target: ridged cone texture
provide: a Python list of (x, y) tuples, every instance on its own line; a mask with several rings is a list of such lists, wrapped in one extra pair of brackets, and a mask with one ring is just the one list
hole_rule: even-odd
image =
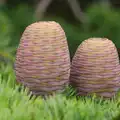
[(120, 69), (118, 53), (116, 48), (114, 44), (111, 40), (109, 40), (106, 38), (90, 38), (88, 39), (83, 41), (79, 46), (74, 56), (72, 61), (71, 72), (70, 83), (77, 88), (78, 94), (79, 95), (85, 95), (92, 94), (96, 93), (96, 95), (109, 98), (112, 97), (113, 97), (120, 87)]
[(28, 87), (33, 94), (38, 95), (44, 95), (51, 94), (51, 93), (64, 90), (65, 86), (68, 85), (69, 81), (70, 71), (70, 59), (67, 41), (66, 36), (61, 26), (57, 23), (53, 21), (46, 21), (48, 22), (42, 21), (44, 22), (37, 22), (30, 25), (26, 28), (21, 38), (20, 43), (17, 50), (15, 66), (16, 76), (17, 81)]

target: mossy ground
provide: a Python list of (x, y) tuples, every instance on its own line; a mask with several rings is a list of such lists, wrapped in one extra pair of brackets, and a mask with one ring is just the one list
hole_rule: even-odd
[(45, 99), (41, 97), (40, 96), (36, 98), (35, 96), (31, 97), (30, 92), (28, 95), (28, 90), (23, 88), (20, 91), (19, 88), (20, 86), (16, 83), (14, 70), (12, 65), (11, 64), (7, 64), (7, 65), (1, 63), (0, 80), (0, 120), (22, 120), (20, 119), (27, 120), (116, 120), (112, 118), (114, 118), (119, 115), (120, 107), (120, 98), (118, 93), (117, 97), (110, 100), (105, 100), (101, 98), (98, 98), (94, 96), (90, 97), (91, 96), (81, 97), (76, 97), (75, 89), (68, 87), (64, 93), (60, 94), (56, 94)]

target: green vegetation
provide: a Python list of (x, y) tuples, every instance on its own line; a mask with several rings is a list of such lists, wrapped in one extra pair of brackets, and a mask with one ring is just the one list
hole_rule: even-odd
[(119, 9), (117, 10), (111, 7), (110, 6), (97, 4), (98, 5), (93, 4), (93, 5), (89, 7), (86, 9), (86, 13), (87, 19), (88, 19), (86, 24), (81, 24), (73, 25), (64, 20), (64, 19), (56, 17), (46, 18), (44, 19), (47, 20), (54, 20), (60, 23), (64, 29), (67, 36), (69, 46), (71, 55), (72, 58), (78, 46), (82, 41), (91, 37), (106, 37), (112, 40), (115, 44), (117, 48), (120, 48), (120, 21), (120, 13), (119, 15), (120, 10)]
[(27, 120), (77, 120), (79, 119), (84, 120), (111, 120), (118, 115), (120, 108), (119, 103), (120, 105), (120, 99), (119, 94), (116, 99), (108, 100), (99, 99), (94, 96), (92, 97), (81, 97), (77, 98), (76, 99), (74, 90), (71, 88), (67, 88), (65, 92), (61, 94), (54, 95), (44, 99), (41, 97), (34, 98), (36, 97), (34, 95), (32, 98), (30, 92), (28, 95), (28, 90), (23, 88), (20, 91), (19, 88), (20, 86), (16, 84), (14, 70), (13, 71), (13, 66), (10, 64), (4, 65), (6, 64), (1, 63), (0, 86), (0, 120), (22, 120), (20, 119)]
[[(27, 25), (28, 25), (35, 21), (33, 14), (33, 10), (27, 6), (20, 6), (10, 11), (6, 10), (0, 11), (0, 25), (2, 29), (0, 29), (0, 38), (2, 42), (0, 42), (0, 120), (22, 120), (20, 119), (27, 120), (119, 120), (120, 118), (120, 95), (119, 95), (111, 100), (105, 100), (96, 98), (95, 96), (91, 97), (81, 97), (77, 98), (72, 88), (68, 88), (64, 93), (52, 96), (47, 98), (46, 100), (40, 97), (36, 98), (33, 95), (32, 99), (30, 94), (28, 94), (28, 90), (23, 88), (20, 90), (20, 86), (16, 83), (15, 74), (13, 66), (15, 55), (16, 49), (18, 45), (21, 35)], [(120, 17), (119, 10), (112, 9), (106, 6), (98, 6), (94, 5), (86, 10), (86, 14), (88, 17), (88, 23), (84, 24), (77, 25), (73, 25), (61, 18), (55, 17), (47, 17), (43, 20), (54, 20), (60, 23), (64, 29), (66, 33), (69, 45), (71, 56), (72, 57), (78, 45), (85, 39), (92, 37), (106, 37), (110, 39), (115, 43), (118, 48), (120, 48)]]

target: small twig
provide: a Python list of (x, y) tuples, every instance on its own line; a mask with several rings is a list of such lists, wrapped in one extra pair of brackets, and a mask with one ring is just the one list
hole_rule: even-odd
[(46, 11), (48, 7), (52, 1), (53, 0), (41, 0), (38, 4), (36, 8), (35, 15), (36, 18), (38, 19), (42, 19), (43, 18)]
[(79, 5), (80, 5), (78, 1), (76, 0), (68, 0), (68, 2), (74, 14), (74, 15), (78, 21), (82, 22), (83, 24), (86, 20), (86, 18)]
[(6, 2), (6, 0), (0, 0), (0, 5), (4, 5)]

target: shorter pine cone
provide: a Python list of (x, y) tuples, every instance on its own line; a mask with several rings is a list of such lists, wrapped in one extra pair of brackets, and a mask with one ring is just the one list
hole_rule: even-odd
[(77, 88), (78, 94), (81, 95), (86, 95), (96, 93), (96, 95), (109, 98), (115, 95), (115, 94), (118, 90), (120, 87), (120, 69), (118, 53), (116, 48), (112, 41), (107, 39), (108, 38), (91, 38), (82, 42), (82, 43), (78, 48), (73, 58), (72, 63), (71, 70), (70, 83)]

